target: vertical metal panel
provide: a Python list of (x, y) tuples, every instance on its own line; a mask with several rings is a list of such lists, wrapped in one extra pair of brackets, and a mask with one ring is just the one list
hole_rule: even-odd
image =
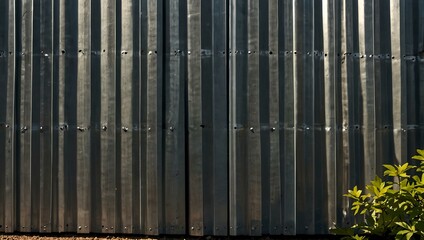
[(201, 61), (201, 41), (202, 37), (201, 32), (202, 18), (204, 13), (201, 12), (202, 6), (206, 5), (206, 1), (188, 0), (187, 5), (187, 67), (188, 115), (188, 138), (189, 190), (189, 227), (190, 235), (204, 235), (204, 232), (211, 232), (204, 222), (205, 216), (204, 207), (204, 191), (207, 191), (204, 186), (203, 161), (203, 150), (205, 145), (202, 141), (204, 124), (202, 117), (202, 86), (203, 88)]
[[(5, 86), (0, 89), (0, 160), (0, 175), (2, 176), (0, 179), (0, 223), (1, 227), (0, 230), (5, 230), (3, 229), (5, 218), (4, 220), (5, 212), (5, 173), (6, 141), (6, 135), (7, 131), (6, 127), (7, 91), (7, 85), (8, 81), (7, 77), (8, 67), (8, 35), (7, 33), (9, 29), (8, 22), (8, 12), (6, 12), (1, 15), (0, 20), (0, 25), (7, 26), (0, 30), (0, 71), (5, 74), (0, 75), (0, 86)], [(9, 2), (5, 1), (0, 4), (2, 9), (8, 9)]]
[(77, 192), (77, 231), (83, 233), (91, 232), (91, 219), (92, 215), (91, 210), (92, 191), (91, 178), (91, 169), (92, 165), (90, 160), (91, 156), (90, 147), (90, 131), (93, 131), (90, 127), (91, 119), (91, 81), (90, 77), (91, 73), (90, 69), (91, 65), (91, 36), (90, 32), (91, 20), (91, 3), (86, 1), (78, 1), (78, 51), (77, 55), (78, 59), (77, 84), (76, 88), (77, 94), (77, 118), (76, 125), (69, 130), (77, 132), (76, 136), (77, 152), (76, 178)]
[(210, 166), (213, 170), (213, 175), (209, 181), (213, 183), (213, 187), (205, 199), (213, 199), (213, 203), (209, 204), (211, 216), (205, 217), (214, 219), (209, 221), (213, 223), (213, 235), (228, 235), (229, 232), (228, 219), (228, 132), (229, 128), (228, 123), (228, 70), (228, 44), (227, 40), (228, 36), (228, 6), (226, 0), (213, 0), (212, 3), (212, 53), (212, 72), (211, 70), (213, 85), (211, 88), (204, 88), (204, 92), (208, 93), (208, 89), (214, 90), (210, 95), (210, 101), (209, 106), (211, 110), (211, 115), (212, 121), (206, 121), (205, 124), (214, 126), (209, 141), (213, 143), (211, 147), (209, 144), (210, 151), (213, 155), (213, 161), (208, 167), (204, 168), (204, 172), (209, 172)]
[(247, 20), (248, 10), (246, 1), (238, 1), (234, 0), (229, 3), (230, 20), (229, 37), (229, 80), (229, 105), (229, 140), (229, 215), (230, 235), (245, 235), (248, 233), (247, 224), (247, 216), (248, 200), (245, 196), (247, 191), (246, 166), (247, 156), (244, 148), (239, 146), (246, 146), (245, 138), (247, 125), (246, 118), (246, 97), (245, 92), (247, 89), (246, 83), (247, 73), (247, 60), (246, 56), (247, 48)]
[(279, 66), (280, 78), (280, 82), (284, 82), (280, 88), (282, 95), (280, 99), (282, 105), (281, 107), (283, 114), (280, 118), (282, 122), (281, 126), (283, 127), (282, 135), (282, 139), (280, 146), (283, 152), (283, 156), (282, 160), (283, 164), (282, 171), (283, 180), (282, 189), (284, 202), (283, 213), (283, 220), (284, 234), (295, 234), (296, 230), (296, 176), (294, 133), (295, 128), (294, 115), (294, 74), (293, 70), (294, 60), (294, 46), (293, 31), (294, 27), (293, 22), (293, 1), (285, 1), (279, 9), (279, 16), (283, 16), (279, 20), (281, 23), (281, 27), (279, 27), (279, 48), (284, 50), (284, 60)]
[(299, 0), (283, 1), (201, 0), (84, 1), (21, 0), (0, 2), (0, 232), (46, 232), (174, 234), (204, 236), (325, 234), (332, 225), (349, 225), (355, 218), (348, 213), (352, 203), (341, 195), (355, 185), (361, 186), (382, 172), (381, 163), (406, 161), (416, 148), (422, 148), (424, 137), (424, 92), (423, 35), (424, 3), (418, 0), (404, 1)]
[(403, 42), (399, 36), (403, 35), (404, 28), (401, 27), (404, 22), (404, 14), (402, 14), (401, 1), (390, 1), (390, 10), (391, 48), (392, 82), (392, 96), (393, 118), (394, 150), (395, 162), (399, 162), (408, 158), (406, 150), (407, 150), (405, 138), (406, 135), (404, 130), (407, 124), (406, 119), (406, 91), (405, 81), (402, 81), (402, 68), (404, 68), (401, 59), (403, 48), (404, 50)]
[[(259, 56), (260, 52), (259, 45), (259, 2), (253, 0), (247, 2), (247, 48), (240, 51), (247, 59), (247, 78), (241, 81), (246, 81), (247, 92), (247, 96), (245, 100), (242, 104), (246, 104), (245, 117), (240, 120), (246, 123), (243, 130), (246, 138), (246, 158), (244, 159), (246, 166), (246, 172), (235, 173), (240, 174), (245, 179), (247, 186), (246, 196), (242, 196), (247, 200), (245, 232), (250, 235), (259, 235), (262, 231), (262, 206), (261, 169), (261, 148), (260, 137), (262, 133), (260, 123), (260, 94), (259, 71)], [(252, 52), (249, 56), (245, 55), (247, 49), (247, 53)], [(238, 147), (242, 148), (239, 142)]]
[(162, 15), (163, 1), (148, 0), (146, 12), (147, 16), (147, 55), (147, 82), (145, 95), (147, 93), (146, 105), (147, 122), (146, 165), (145, 171), (146, 181), (146, 234), (158, 234), (163, 233), (164, 221), (162, 213), (163, 209), (163, 183), (162, 179), (163, 175), (162, 171), (163, 165), (162, 161), (163, 155), (162, 150), (163, 146), (162, 137), (163, 127), (162, 123), (163, 109), (162, 95), (163, 77), (162, 73), (163, 67), (162, 56), (164, 50), (162, 44), (163, 39), (160, 35), (163, 30), (159, 23), (163, 23)]
[(54, 56), (53, 41), (53, 2), (50, 0), (43, 0), (39, 4), (40, 19), (39, 17), (40, 31), (39, 36), (36, 37), (40, 39), (39, 47), (40, 51), (40, 66), (39, 73), (34, 73), (35, 76), (39, 74), (40, 78), (39, 90), (40, 92), (40, 126), (39, 124), (40, 133), (40, 215), (39, 226), (40, 232), (52, 232), (52, 218), (54, 213), (52, 212), (53, 202), (53, 184), (52, 180), (53, 159), (52, 153), (53, 131), (52, 107), (53, 89), (53, 60)]
[(78, 72), (78, 64), (77, 60), (78, 52), (78, 36), (77, 32), (78, 20), (78, 2), (60, 1), (60, 26), (59, 49), (60, 53), (58, 66), (59, 70), (57, 82), (57, 99), (58, 125), (59, 131), (58, 142), (58, 190), (59, 232), (75, 231), (77, 228), (77, 188), (76, 182), (77, 178), (76, 170), (77, 172), (77, 147), (76, 143), (77, 132), (74, 130), (77, 125), (77, 104), (75, 104), (77, 100), (77, 74), (72, 74)]
[(20, 37), (22, 38), (22, 44), (20, 49), (21, 55), (19, 58), (20, 66), (19, 72), (20, 94), (20, 98), (19, 102), (20, 108), (20, 115), (19, 113), (21, 130), (19, 145), (19, 153), (20, 157), (19, 166), (19, 179), (20, 189), (19, 194), (20, 210), (20, 219), (19, 223), (21, 232), (29, 232), (32, 226), (31, 218), (34, 207), (32, 203), (32, 191), (37, 179), (31, 180), (36, 177), (36, 174), (32, 177), (31, 171), (35, 168), (31, 167), (36, 165), (35, 159), (31, 157), (31, 146), (32, 142), (31, 135), (33, 134), (32, 123), (32, 82), (33, 78), (32, 73), (32, 54), (33, 50), (32, 43), (32, 36), (33, 32), (32, 25), (32, 16), (34, 12), (33, 9), (32, 2), (28, 1), (23, 1), (20, 10), (26, 14), (22, 17), (19, 28), (22, 32)]
[(122, 3), (122, 19), (121, 24), (122, 28), (121, 41), (121, 62), (120, 66), (121, 74), (121, 119), (122, 131), (121, 143), (120, 198), (120, 217), (121, 227), (120, 232), (132, 233), (140, 231), (139, 222), (139, 179), (137, 178), (139, 166), (139, 151), (140, 143), (139, 138), (140, 134), (139, 111), (140, 88), (139, 77), (139, 62), (140, 57), (138, 37), (139, 35), (139, 3), (135, 1)]
[(335, 67), (337, 50), (335, 44), (335, 39), (337, 38), (336, 25), (336, 20), (335, 1), (329, 0), (323, 0), (323, 29), (326, 29), (323, 33), (324, 50), (322, 54), (324, 55), (324, 85), (325, 85), (323, 93), (325, 97), (324, 99), (325, 111), (326, 149), (326, 187), (327, 185), (326, 194), (327, 194), (328, 218), (327, 224), (332, 225), (337, 219), (336, 211), (337, 197), (337, 192), (333, 190), (336, 189), (336, 146), (336, 137), (335, 133), (336, 129), (335, 102), (335, 86), (337, 75), (337, 71)]
[[(269, 233), (278, 235), (282, 233), (282, 220), (281, 216), (283, 204), (282, 197), (282, 185), (281, 166), (282, 152), (280, 148), (281, 136), (281, 126), (280, 117), (282, 114), (280, 111), (280, 104), (279, 104), (282, 93), (280, 91), (282, 83), (279, 81), (280, 77), (283, 73), (279, 73), (279, 65), (284, 52), (279, 47), (279, 29), (281, 24), (278, 20), (279, 12), (279, 7), (283, 4), (275, 0), (269, 1), (268, 10), (268, 19), (269, 24), (268, 31), (269, 38), (268, 42), (269, 46), (269, 106), (269, 152), (270, 150), (268, 170), (270, 172), (263, 177), (269, 176), (269, 203), (268, 208), (265, 209), (269, 215)], [(268, 184), (266, 181), (264, 185)]]
[(314, 121), (313, 117), (314, 107), (314, 98), (313, 89), (314, 85), (313, 64), (311, 54), (314, 50), (313, 33), (314, 29), (313, 14), (313, 6), (312, 2), (306, 1), (294, 1), (294, 20), (293, 18), (294, 34), (294, 94), (295, 139), (294, 140), (295, 146), (296, 168), (296, 197), (297, 201), (296, 208), (296, 232), (304, 234), (315, 231), (314, 226), (313, 212), (314, 208), (314, 190), (313, 185), (315, 156), (313, 152), (314, 137), (313, 126)]
[(17, 196), (18, 192), (17, 185), (17, 156), (16, 143), (18, 138), (17, 136), (16, 115), (17, 99), (15, 95), (17, 90), (16, 76), (17, 70), (17, 66), (16, 62), (18, 54), (17, 51), (15, 37), (16, 39), (16, 22), (15, 1), (9, 1), (7, 9), (8, 11), (8, 23), (1, 26), (7, 26), (8, 31), (7, 44), (3, 45), (7, 47), (9, 55), (7, 59), (7, 82), (5, 86), (6, 90), (5, 120), (6, 120), (4, 127), (6, 128), (5, 141), (4, 169), (5, 169), (4, 179), (5, 183), (4, 190), (4, 217), (4, 226), (3, 231), (8, 232), (13, 232), (17, 230), (17, 221), (18, 217), (16, 208), (19, 206)]
[(164, 72), (164, 123), (165, 131), (163, 136), (164, 146), (164, 179), (165, 183), (164, 194), (165, 228), (165, 233), (170, 234), (184, 234), (186, 230), (185, 227), (185, 109), (186, 64), (185, 63), (187, 54), (186, 47), (186, 16), (187, 6), (186, 1), (171, 0), (165, 2), (165, 46), (164, 61), (165, 65)]
[(115, 55), (117, 50), (116, 45), (116, 1), (99, 1), (100, 6), (100, 22), (95, 25), (100, 28), (102, 37), (100, 43), (100, 48), (108, 51), (100, 56), (100, 118), (100, 122), (107, 127), (106, 131), (102, 131), (100, 135), (100, 182), (100, 186), (101, 216), (101, 220), (102, 232), (109, 232), (114, 233), (116, 230), (116, 215), (117, 181), (116, 177), (117, 159), (116, 150), (117, 142), (117, 132), (127, 130), (123, 128), (118, 130), (117, 119), (117, 105), (116, 90), (117, 86), (116, 71), (116, 60)]

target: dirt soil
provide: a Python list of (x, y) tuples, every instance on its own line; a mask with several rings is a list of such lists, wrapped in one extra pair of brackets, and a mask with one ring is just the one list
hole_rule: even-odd
[(91, 234), (87, 235), (75, 234), (11, 234), (0, 233), (0, 240), (54, 240), (58, 239), (61, 240), (283, 240), (281, 239), (288, 240), (339, 240), (341, 237), (333, 236), (289, 236), (257, 237), (212, 237), (208, 236), (204, 237), (195, 237), (173, 236), (160, 236), (156, 238), (151, 238), (146, 236), (134, 235), (99, 235)]
[(65, 235), (62, 234), (58, 235), (21, 235), (1, 234), (0, 232), (0, 240), (54, 240), (58, 239), (63, 240), (156, 240), (158, 239), (130, 236), (109, 236), (103, 235), (99, 236), (87, 235), (88, 236), (80, 235), (73, 235), (69, 234)]

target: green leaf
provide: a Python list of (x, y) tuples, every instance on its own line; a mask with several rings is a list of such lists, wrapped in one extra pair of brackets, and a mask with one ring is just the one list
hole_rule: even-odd
[(397, 176), (397, 169), (392, 165), (386, 164), (382, 165), (388, 170), (384, 171), (384, 176)]
[(412, 159), (421, 160), (419, 161), (424, 161), (424, 150), (422, 149), (417, 149), (417, 151), (418, 155), (414, 155), (412, 158)]
[(406, 239), (409, 240), (410, 240), (410, 239), (413, 235), (415, 233), (411, 232), (406, 234)]
[(397, 234), (398, 235), (404, 235), (410, 232), (409, 230), (400, 230), (402, 231), (398, 231)]
[(396, 222), (395, 224), (399, 225), (401, 227), (406, 229), (410, 229), (410, 226), (405, 222)]

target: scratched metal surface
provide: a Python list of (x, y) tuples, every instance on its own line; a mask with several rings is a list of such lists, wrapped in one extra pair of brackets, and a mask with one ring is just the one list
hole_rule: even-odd
[(349, 202), (341, 195), (355, 185), (362, 185), (382, 173), (381, 164), (407, 161), (417, 148), (424, 148), (424, 1), (342, 0), (121, 0), (5, 0), (0, 2), (0, 232), (28, 232), (131, 233), (151, 235), (245, 236), (313, 234), (326, 234), (333, 225), (350, 225), (354, 219), (349, 213)]

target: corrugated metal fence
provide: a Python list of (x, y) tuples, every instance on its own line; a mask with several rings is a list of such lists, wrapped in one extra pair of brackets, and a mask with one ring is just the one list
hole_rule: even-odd
[(424, 1), (416, 0), (271, 0), (267, 1), (249, 0), (1, 0), (0, 5), (0, 232), (79, 232), (212, 235), (324, 234), (334, 224), (350, 224), (349, 204), (341, 195), (354, 185), (362, 185), (380, 172), (382, 162), (406, 161), (416, 149), (424, 146)]

